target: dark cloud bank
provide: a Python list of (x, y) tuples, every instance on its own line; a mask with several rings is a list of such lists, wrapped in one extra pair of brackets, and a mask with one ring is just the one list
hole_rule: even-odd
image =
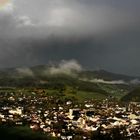
[(140, 66), (139, 62), (140, 58), (140, 20), (139, 11), (140, 1), (136, 0), (97, 0), (70, 0), (72, 1), (64, 0), (52, 0), (51, 2), (48, 0), (20, 0), (22, 1), (14, 0), (10, 6), (0, 11), (0, 67), (14, 67), (35, 65), (46, 64), (52, 62), (58, 62), (62, 60), (69, 60), (73, 59), (78, 61), (84, 67), (88, 69), (105, 69), (113, 72), (134, 75), (140, 75)]

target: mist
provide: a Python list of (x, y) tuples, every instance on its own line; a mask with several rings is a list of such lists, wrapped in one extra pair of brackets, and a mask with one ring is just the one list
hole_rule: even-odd
[(65, 74), (63, 75), (75, 76), (77, 72), (83, 71), (82, 70), (82, 66), (75, 60), (61, 60), (58, 64), (53, 66), (53, 63), (51, 67), (49, 67), (49, 68), (46, 72), (46, 74), (52, 75)]
[(29, 68), (16, 68), (16, 70), (20, 75), (25, 76), (33, 77), (34, 75), (33, 71)]

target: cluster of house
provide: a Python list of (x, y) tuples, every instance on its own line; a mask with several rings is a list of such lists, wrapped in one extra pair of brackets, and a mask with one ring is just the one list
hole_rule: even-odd
[(6, 125), (16, 125), (20, 126), (27, 125), (35, 131), (42, 131), (45, 133), (54, 137), (58, 137), (65, 140), (69, 140), (74, 138), (77, 133), (82, 135), (83, 139), (90, 138), (92, 132), (101, 131), (99, 132), (103, 135), (109, 134), (113, 128), (121, 128), (119, 133), (125, 137), (132, 138), (140, 138), (140, 104), (138, 103), (132, 102), (128, 105), (120, 105), (117, 103), (107, 101), (103, 101), (99, 103), (92, 101), (85, 101), (83, 107), (78, 107), (78, 105), (72, 106), (72, 101), (68, 100), (63, 105), (59, 104), (57, 107), (55, 104), (55, 107), (51, 106), (47, 108), (47, 104), (51, 103), (55, 103), (55, 99), (52, 97), (43, 97), (39, 95), (28, 97), (25, 95), (23, 93), (15, 96), (13, 93), (7, 95), (3, 94), (0, 95), (0, 123)]

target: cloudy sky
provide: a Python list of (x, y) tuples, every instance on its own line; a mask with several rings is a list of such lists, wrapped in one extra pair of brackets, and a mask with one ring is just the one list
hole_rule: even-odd
[(140, 76), (140, 62), (139, 64), (140, 56), (140, 8), (140, 0), (0, 0), (0, 68), (9, 67), (14, 67), (35, 65), (46, 64), (52, 62), (58, 62), (62, 60), (76, 60), (86, 68), (89, 69), (104, 69), (113, 72)]

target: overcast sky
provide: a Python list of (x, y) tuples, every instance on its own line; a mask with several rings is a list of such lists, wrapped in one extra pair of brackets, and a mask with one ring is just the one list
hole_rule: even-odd
[(140, 0), (10, 0), (5, 4), (1, 4), (1, 0), (0, 1), (0, 68), (7, 67), (14, 67), (35, 65), (46, 64), (52, 62), (58, 62), (62, 60), (76, 60), (86, 68), (91, 69), (104, 69), (113, 72), (131, 75), (140, 75), (140, 35)]

